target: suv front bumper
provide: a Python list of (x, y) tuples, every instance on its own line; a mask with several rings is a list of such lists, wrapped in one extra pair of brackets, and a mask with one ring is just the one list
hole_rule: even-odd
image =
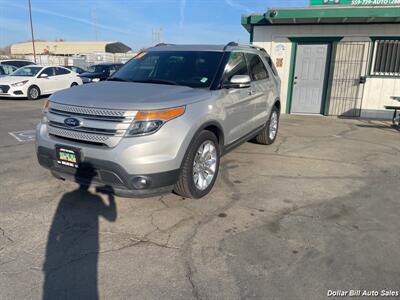
[[(180, 171), (179, 169), (170, 171), (152, 174), (130, 174), (121, 166), (113, 162), (90, 158), (86, 158), (79, 169), (63, 166), (57, 163), (56, 154), (54, 149), (47, 148), (40, 146), (36, 148), (39, 164), (45, 168), (49, 169), (56, 178), (64, 180), (71, 180), (83, 185), (92, 185), (98, 188), (115, 194), (124, 197), (132, 197), (151, 196), (171, 192), (178, 179)], [(139, 183), (140, 180), (145, 180), (146, 184), (140, 185)]]

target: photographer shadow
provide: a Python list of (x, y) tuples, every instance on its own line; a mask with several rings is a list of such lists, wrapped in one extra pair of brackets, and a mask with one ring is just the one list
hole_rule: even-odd
[(101, 196), (89, 192), (89, 186), (96, 173), (92, 165), (85, 163), (77, 172), (75, 176), (77, 182), (81, 182), (82, 178), (85, 178), (85, 183), (80, 185), (78, 189), (64, 194), (59, 203), (51, 225), (48, 237), (45, 260), (43, 268), (44, 275), (43, 300), (56, 299), (99, 299), (98, 288), (98, 265), (99, 243), (99, 220), (101, 216), (112, 223), (117, 219), (117, 213), (115, 201), (111, 187), (104, 187), (111, 192), (106, 194), (108, 203), (105, 203)]

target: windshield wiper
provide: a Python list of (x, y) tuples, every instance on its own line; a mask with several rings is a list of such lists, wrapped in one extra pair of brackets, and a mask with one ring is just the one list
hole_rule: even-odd
[(175, 85), (179, 85), (174, 81), (169, 80), (155, 79), (148, 79), (146, 80), (132, 80), (132, 82), (143, 83), (149, 83), (160, 84)]

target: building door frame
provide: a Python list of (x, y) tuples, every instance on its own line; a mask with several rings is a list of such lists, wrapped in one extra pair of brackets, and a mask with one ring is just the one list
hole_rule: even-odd
[(297, 49), (299, 44), (327, 44), (328, 46), (327, 65), (326, 72), (324, 82), (324, 90), (322, 100), (323, 104), (321, 108), (321, 114), (326, 115), (327, 93), (329, 86), (328, 87), (329, 79), (329, 75), (331, 70), (331, 66), (333, 51), (333, 42), (339, 42), (344, 37), (295, 37), (289, 39), (292, 43), (292, 47), (290, 63), (290, 68), (288, 86), (287, 102), (286, 109), (286, 113), (290, 114), (291, 112), (294, 82), (295, 72), (295, 68), (297, 56)]

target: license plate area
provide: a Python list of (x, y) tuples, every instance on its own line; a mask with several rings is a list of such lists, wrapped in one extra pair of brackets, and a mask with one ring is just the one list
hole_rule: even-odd
[(56, 148), (56, 153), (57, 163), (60, 165), (69, 167), (74, 168), (79, 168), (80, 160), (81, 156), (80, 155), (80, 151), (77, 149), (72, 149), (68, 147), (58, 146)]

